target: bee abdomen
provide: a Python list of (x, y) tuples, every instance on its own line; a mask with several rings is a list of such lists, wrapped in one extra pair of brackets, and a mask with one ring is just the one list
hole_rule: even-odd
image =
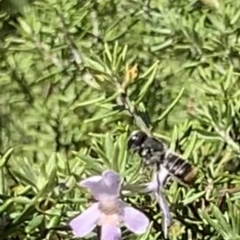
[(163, 164), (164, 166), (171, 174), (185, 183), (190, 184), (194, 182), (198, 172), (197, 169), (180, 157), (174, 154), (168, 153), (170, 154), (167, 154), (166, 158)]

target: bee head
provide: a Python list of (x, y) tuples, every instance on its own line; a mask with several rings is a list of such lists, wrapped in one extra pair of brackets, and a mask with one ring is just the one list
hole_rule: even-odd
[(134, 131), (130, 136), (127, 143), (128, 147), (128, 149), (132, 149), (134, 152), (138, 151), (141, 147), (142, 143), (148, 138), (148, 136), (145, 132), (141, 131)]

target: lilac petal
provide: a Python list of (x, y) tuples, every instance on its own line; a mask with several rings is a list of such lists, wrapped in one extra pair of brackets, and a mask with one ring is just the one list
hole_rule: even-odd
[(121, 182), (120, 175), (113, 171), (109, 170), (103, 172), (102, 176), (93, 176), (86, 179), (80, 182), (80, 186), (82, 186), (88, 188), (91, 192), (95, 199), (99, 200), (103, 200), (107, 199), (109, 200), (118, 197), (120, 192)]
[(91, 190), (96, 184), (100, 184), (98, 183), (102, 180), (102, 176), (92, 176), (88, 178), (84, 180), (83, 180), (78, 184), (81, 186), (87, 188)]
[(132, 207), (127, 205), (126, 203), (122, 202), (123, 206), (123, 212), (122, 219), (126, 227), (131, 231), (137, 234), (142, 234), (146, 232), (149, 225), (149, 220), (143, 213), (136, 209)]
[(95, 203), (91, 206), (81, 214), (74, 218), (69, 224), (73, 231), (74, 236), (77, 237), (83, 237), (89, 233), (95, 228), (100, 217), (100, 213), (98, 209), (98, 203)]
[(102, 177), (105, 184), (108, 189), (109, 193), (113, 194), (111, 195), (116, 195), (118, 196), (120, 191), (121, 183), (121, 178), (119, 174), (111, 170), (108, 170), (103, 172)]
[(101, 240), (121, 240), (121, 233), (120, 228), (114, 225), (105, 224), (107, 225), (103, 225), (101, 229)]
[(80, 186), (84, 187), (89, 189), (94, 198), (98, 200), (100, 195), (104, 192), (106, 187), (104, 183), (103, 185), (103, 180), (102, 176), (92, 176), (80, 182)]

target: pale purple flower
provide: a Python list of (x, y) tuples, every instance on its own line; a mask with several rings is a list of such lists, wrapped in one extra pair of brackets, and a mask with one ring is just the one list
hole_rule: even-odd
[(83, 237), (91, 232), (97, 225), (101, 226), (101, 240), (117, 240), (121, 239), (120, 225), (124, 224), (128, 229), (136, 234), (141, 234), (145, 233), (149, 225), (149, 220), (143, 213), (136, 209), (128, 205), (120, 199), (121, 178), (119, 174), (110, 170), (102, 172), (102, 176), (93, 176), (86, 179), (80, 182), (80, 186), (88, 188), (93, 196), (98, 202), (92, 204), (89, 208), (70, 222), (70, 225), (73, 231), (74, 237)]

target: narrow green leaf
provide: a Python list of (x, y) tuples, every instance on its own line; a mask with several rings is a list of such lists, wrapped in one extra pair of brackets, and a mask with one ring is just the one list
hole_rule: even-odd
[(23, 196), (17, 196), (19, 197), (14, 197), (5, 201), (0, 207), (0, 213), (2, 213), (6, 211), (7, 211), (7, 209), (12, 207), (13, 203), (16, 203), (26, 205), (31, 203), (33, 201), (28, 198)]
[(38, 188), (37, 184), (36, 186), (37, 182), (38, 181), (35, 181), (28, 176), (24, 173), (18, 172), (18, 171), (14, 169), (12, 170), (11, 170), (15, 177), (19, 179), (22, 184), (23, 182), (23, 184), (32, 186), (34, 190), (37, 190)]
[(177, 126), (175, 125), (174, 125), (172, 134), (171, 139), (171, 140), (169, 148), (173, 151), (177, 150), (176, 149), (176, 142), (178, 141), (179, 137), (179, 131)]
[(127, 152), (126, 148), (127, 136), (126, 134), (122, 135), (121, 135), (118, 140), (119, 151), (118, 160), (117, 159), (118, 164), (118, 168), (121, 173), (123, 173), (125, 171), (127, 162)]
[(230, 22), (231, 25), (233, 25), (239, 20), (240, 16), (240, 10), (238, 10), (235, 15), (231, 17)]
[(90, 156), (83, 155), (79, 153), (77, 154), (78, 158), (79, 158), (87, 165), (88, 169), (91, 169), (93, 173), (94, 172), (101, 175), (102, 170), (103, 172), (104, 166), (99, 160), (98, 160), (94, 158), (88, 157)]
[(109, 62), (111, 63), (113, 61), (112, 56), (111, 54), (107, 43), (104, 43), (104, 50), (108, 59)]
[(8, 149), (4, 155), (0, 157), (0, 168), (1, 168), (6, 165), (11, 156), (13, 152), (14, 148), (9, 148), (11, 149)]
[(94, 117), (86, 120), (85, 119), (84, 123), (88, 123), (101, 120), (109, 117), (117, 115), (119, 112), (117, 109), (116, 111), (112, 111), (108, 113), (101, 116)]
[[(114, 45), (113, 56), (113, 62), (114, 70), (116, 71), (118, 59), (118, 54), (119, 46), (118, 48), (119, 45), (117, 40)], [(122, 59), (120, 57), (119, 55), (119, 59)]]
[(45, 181), (45, 183), (42, 188), (36, 196), (37, 196), (37, 198), (43, 197), (45, 196), (53, 189), (56, 182), (57, 171), (56, 170), (56, 166), (55, 164), (49, 172), (48, 177)]
[(32, 30), (30, 26), (26, 23), (27, 22), (22, 19), (22, 18), (18, 18), (18, 22), (19, 22), (21, 27), (26, 34), (30, 36), (32, 35)]
[(113, 158), (113, 149), (114, 147), (113, 140), (110, 133), (108, 131), (105, 135), (104, 142), (104, 148), (106, 155), (107, 159), (108, 158), (111, 162)]
[(233, 65), (230, 65), (229, 69), (227, 73), (226, 79), (223, 84), (224, 86), (224, 90), (227, 91), (230, 87), (232, 83), (233, 79), (232, 81), (233, 76), (233, 72), (234, 68), (233, 70)]
[(88, 100), (80, 103), (76, 103), (75, 105), (71, 107), (71, 110), (81, 107), (95, 104), (96, 103), (100, 103), (106, 101), (106, 98), (102, 96), (101, 97), (94, 99)]
[(205, 190), (203, 191), (202, 191), (198, 193), (196, 193), (189, 197), (185, 197), (183, 201), (182, 202), (184, 206), (185, 206), (197, 200), (206, 194)]
[(53, 216), (49, 222), (46, 227), (47, 229), (52, 228), (53, 228), (60, 225), (61, 221), (61, 216)]
[(98, 70), (96, 71), (104, 72), (105, 70), (104, 66), (100, 63), (96, 61), (89, 58), (85, 57), (85, 60), (88, 65), (88, 66), (93, 68), (93, 70)]
[(142, 79), (149, 77), (148, 76), (152, 75), (152, 72), (156, 71), (157, 66), (158, 68), (159, 62), (160, 61), (156, 61), (149, 69), (148, 67), (148, 70), (143, 73), (143, 74), (138, 77)]
[(112, 159), (110, 159), (112, 169), (117, 172), (119, 172), (119, 166), (118, 159), (119, 161), (118, 155), (119, 157), (119, 151), (120, 151), (119, 149), (118, 142), (115, 142), (114, 144), (113, 151), (113, 155)]
[(184, 88), (182, 88), (179, 93), (178, 95), (173, 101), (167, 108), (154, 122), (154, 124), (155, 124), (163, 120), (174, 108), (179, 101), (183, 94), (184, 90)]
[(197, 134), (193, 134), (193, 136), (187, 146), (184, 152), (183, 157), (183, 158), (188, 159), (189, 157), (193, 151), (195, 147), (197, 140)]
[[(111, 159), (109, 158), (108, 157), (105, 152), (101, 150), (98, 146), (94, 146), (93, 148), (94, 150), (103, 161), (109, 168), (110, 166)], [(112, 149), (111, 150), (112, 152)]]
[[(151, 69), (151, 73), (148, 79), (141, 89), (140, 94), (139, 92), (139, 96), (136, 102), (137, 104), (141, 102), (147, 92), (148, 88), (149, 89), (153, 82), (155, 78), (158, 68), (158, 66), (159, 62), (157, 62), (149, 69)], [(148, 70), (147, 72), (149, 72)], [(146, 75), (145, 73), (144, 75)]]
[(168, 48), (170, 45), (171, 47), (174, 41), (173, 39), (168, 39), (168, 40), (161, 44), (157, 45), (151, 47), (151, 51), (154, 52), (162, 50)]
[(125, 45), (122, 51), (121, 55), (122, 61), (125, 61), (128, 48), (128, 45)]
[(201, 210), (199, 210), (200, 214), (214, 229), (226, 239), (227, 237), (227, 236), (224, 231), (221, 227), (216, 220), (211, 219), (209, 215), (205, 212)]
[(35, 231), (42, 223), (44, 219), (44, 215), (37, 215), (39, 216), (34, 216), (34, 218), (30, 221), (29, 222), (26, 227), (25, 229), (26, 233), (30, 233)]
[(221, 212), (218, 207), (214, 206), (213, 207), (213, 212), (215, 216), (218, 221), (218, 222), (222, 229), (225, 233), (227, 235), (232, 233), (232, 229), (228, 222), (226, 220), (224, 216)]
[(210, 140), (215, 141), (220, 141), (221, 139), (221, 137), (219, 136), (220, 135), (214, 132), (210, 132), (203, 129), (195, 128), (195, 131), (198, 133), (199, 137)]

